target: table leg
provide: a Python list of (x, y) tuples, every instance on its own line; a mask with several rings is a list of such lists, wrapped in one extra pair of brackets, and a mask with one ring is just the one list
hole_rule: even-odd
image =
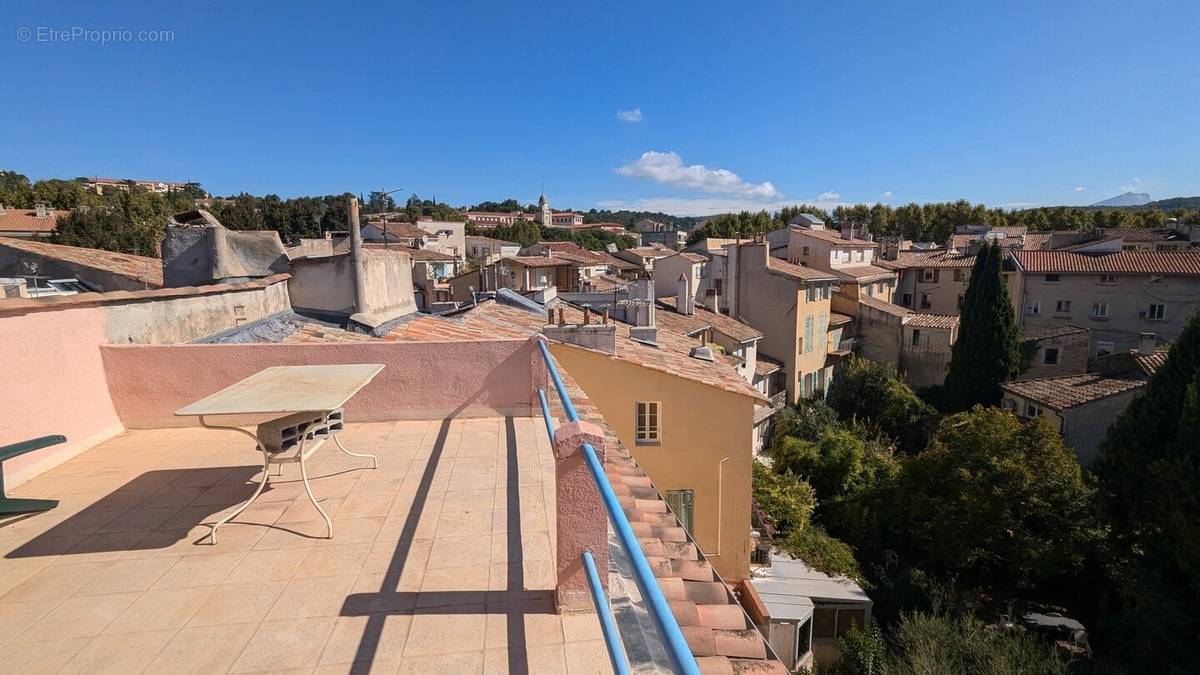
[(306, 469), (304, 447), (307, 441), (309, 431), (315, 427), (321, 426), (327, 423), (328, 413), (323, 416), (321, 421), (309, 424), (304, 430), (300, 437), (297, 456), (300, 466), (301, 475), (304, 488), (307, 495), (316, 510), (321, 514), (327, 525), (327, 538), (332, 540), (333, 530), (333, 525), (331, 520), (321, 507), (313, 494), (310, 487)]
[(256, 435), (239, 427), (212, 425), (207, 423), (204, 416), (200, 416), (199, 420), (202, 427), (217, 430), (234, 431), (250, 437), (254, 440), (257, 448), (261, 451), (263, 459), (263, 470), (261, 479), (253, 494), (244, 502), (232, 512), (210, 526), (210, 541), (214, 546), (217, 542), (217, 529), (239, 515), (259, 497), (269, 480), (270, 456)]
[(340, 451), (347, 455), (362, 458), (368, 458), (372, 460), (372, 469), (377, 469), (378, 464), (376, 455), (351, 452), (344, 447), (338, 435), (334, 435), (333, 438)]

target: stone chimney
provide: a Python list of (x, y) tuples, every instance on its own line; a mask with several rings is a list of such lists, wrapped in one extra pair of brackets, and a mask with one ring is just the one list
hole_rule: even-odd
[(1137, 351), (1142, 354), (1153, 354), (1157, 346), (1156, 334), (1149, 332), (1141, 332), (1139, 336)]
[(681, 274), (678, 287), (676, 307), (678, 313), (684, 315), (694, 315), (694, 299), (691, 284), (691, 280), (689, 276), (685, 274)]
[(709, 362), (715, 362), (715, 356), (712, 349), (708, 344), (707, 339), (707, 332), (702, 332), (700, 336), (701, 345), (692, 348), (689, 352), (690, 357)]
[(589, 349), (600, 351), (612, 355), (616, 354), (616, 325), (607, 321), (607, 313), (597, 316), (603, 323), (593, 323), (593, 315), (589, 309), (585, 309), (582, 324), (570, 324), (563, 322), (564, 313), (560, 307), (558, 313), (553, 309), (548, 310), (550, 322), (542, 330), (548, 339)]
[(655, 318), (655, 296), (654, 283), (652, 279), (637, 279), (632, 287), (629, 298), (630, 305), (626, 312), (626, 319), (631, 324), (630, 335), (631, 339), (657, 346), (657, 332)]
[(853, 225), (849, 223), (841, 225), (840, 231), (840, 235), (841, 239), (846, 240), (852, 240), (854, 231)]
[(38, 203), (40, 204), (35, 204), (35, 216), (38, 218), (46, 218), (50, 216), (50, 211), (46, 205)]

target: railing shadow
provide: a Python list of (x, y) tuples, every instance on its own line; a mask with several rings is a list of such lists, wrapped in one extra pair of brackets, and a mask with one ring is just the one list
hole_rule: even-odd
[[(522, 545), (520, 491), (516, 488), (520, 478), (515, 425), (512, 418), (505, 418), (507, 475), (506, 504), (507, 575), (505, 592), (481, 591), (403, 592), (397, 590), (409, 555), (420, 517), (428, 500), (435, 472), (443, 457), (451, 420), (444, 420), (415, 495), (388, 571), (379, 592), (348, 595), (341, 612), (343, 616), (368, 616), (350, 673), (364, 675), (370, 671), (381, 639), (386, 618), (390, 615), (453, 614), (478, 614), (481, 606), (485, 614), (506, 614), (508, 671), (512, 673), (528, 673), (529, 668), (526, 650), (525, 615), (555, 613), (553, 591), (525, 591)], [(389, 609), (403, 606), (410, 609)]]

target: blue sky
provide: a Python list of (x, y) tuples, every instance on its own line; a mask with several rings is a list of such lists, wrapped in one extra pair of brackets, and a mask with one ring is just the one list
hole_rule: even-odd
[[(510, 197), (533, 202), (543, 176), (554, 207), (650, 207), (687, 215), (806, 202), (921, 202), (963, 198), (992, 205), (1090, 203), (1132, 188), (1160, 197), (1200, 195), (1200, 71), (1193, 42), (1200, 29), (1200, 2), (1060, 2), (932, 3), (690, 2), (519, 3), (493, 2), (390, 3), (374, 5), (243, 2), (154, 3), (102, 9), (95, 2), (7, 3), (0, 15), (0, 58), (7, 96), (0, 110), (0, 165), (36, 178), (90, 175), (199, 181), (215, 193), (319, 194), (397, 186), (455, 204)], [(49, 42), (48, 29), (170, 30), (174, 41), (153, 43)]]

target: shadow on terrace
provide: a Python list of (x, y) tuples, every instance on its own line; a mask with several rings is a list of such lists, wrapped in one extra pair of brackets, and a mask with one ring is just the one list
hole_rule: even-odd
[[(188, 666), (202, 672), (255, 672), (282, 670), (357, 672), (607, 672), (608, 658), (595, 613), (557, 613), (556, 528), (572, 517), (556, 504), (555, 460), (541, 419), (533, 416), (547, 376), (532, 340), (478, 342), (284, 345), (102, 345), (93, 361), (82, 359), (66, 381), (31, 385), (39, 407), (72, 386), (74, 411), (27, 417), (26, 426), (0, 430), (29, 437), (62, 429), (75, 444), (43, 450), (10, 462), (11, 495), (60, 499), (54, 511), (0, 521), (0, 642), (11, 670), (156, 672)], [(340, 437), (350, 451), (378, 455), (380, 465), (324, 447), (307, 463), (313, 492), (336, 525), (333, 539), (325, 538), (325, 524), (304, 493), (295, 464), (270, 477), (261, 497), (210, 541), (208, 525), (251, 495), (262, 473), (260, 458), (251, 442), (237, 433), (199, 428), (173, 411), (269, 366), (319, 363), (382, 363), (386, 368), (346, 406), (347, 427)]]

